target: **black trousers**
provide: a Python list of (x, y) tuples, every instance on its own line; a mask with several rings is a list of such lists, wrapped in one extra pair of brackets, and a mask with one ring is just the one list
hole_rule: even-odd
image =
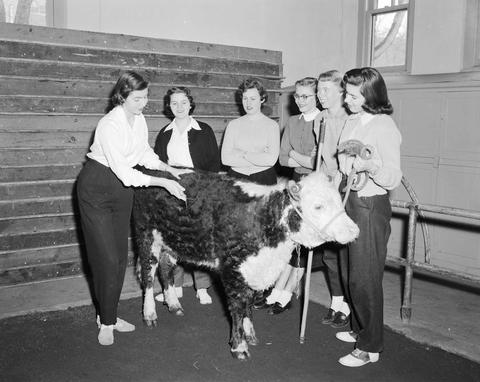
[(265, 170), (255, 173), (248, 175), (236, 172), (230, 168), (227, 173), (231, 176), (240, 179), (244, 179), (264, 185), (273, 185), (277, 184), (277, 175), (274, 168), (272, 167)]
[(390, 224), (391, 214), (391, 207), (388, 195), (380, 195), (369, 197), (358, 197), (357, 192), (352, 191), (346, 203), (346, 212), (359, 227), (360, 231), (359, 237), (342, 249), (339, 257), (342, 277), (345, 287), (346, 296), (351, 306), (352, 314), (352, 330), (358, 334), (356, 348), (369, 352), (379, 352), (383, 350), (383, 289), (382, 285), (387, 249), (387, 245), (391, 230)]
[(116, 323), (117, 313), (117, 308), (124, 280), (128, 255), (128, 239), (133, 198), (133, 189), (125, 187), (111, 170), (111, 169), (93, 160), (89, 159), (81, 171), (77, 183), (77, 193), (81, 222), (86, 248), (87, 257), (93, 278), (94, 302), (102, 324), (109, 325)]
[(344, 289), (342, 285), (342, 282), (340, 273), (339, 254), (341, 247), (338, 243), (326, 243), (321, 246), (323, 250), (322, 261), (325, 266), (325, 271), (327, 276), (327, 280), (331, 295), (334, 296), (344, 296)]

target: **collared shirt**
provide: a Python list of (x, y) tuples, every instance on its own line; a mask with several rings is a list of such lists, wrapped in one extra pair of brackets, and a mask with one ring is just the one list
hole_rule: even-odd
[[(316, 109), (313, 111), (306, 114), (295, 115), (289, 118), (285, 127), (282, 137), (280, 148), (279, 162), (283, 166), (289, 167), (289, 154), (291, 150), (294, 150), (300, 154), (308, 156), (311, 156), (313, 151), (316, 146), (316, 141), (313, 126), (316, 119), (320, 114), (320, 110)], [(300, 166), (293, 168), (295, 172), (302, 175), (310, 173), (312, 169)]]
[(143, 114), (136, 115), (132, 126), (129, 124), (123, 107), (120, 105), (114, 108), (99, 121), (96, 129), (93, 143), (87, 156), (88, 157), (110, 168), (125, 186), (149, 186), (152, 178), (132, 168), (138, 164), (142, 165), (150, 169), (159, 169), (162, 163), (148, 143), (148, 128)]
[(303, 113), (299, 115), (299, 119), (303, 117), (303, 119), (307, 122), (313, 121), (321, 112), (320, 111), (318, 108), (315, 108), (314, 110), (308, 113)]
[(190, 117), (190, 122), (186, 129), (182, 132), (180, 132), (175, 118), (166, 128), (165, 131), (172, 130), (172, 136), (167, 146), (168, 164), (172, 166), (177, 166), (193, 168), (194, 167), (189, 148), (188, 133), (191, 129), (202, 130), (198, 123), (194, 118)]

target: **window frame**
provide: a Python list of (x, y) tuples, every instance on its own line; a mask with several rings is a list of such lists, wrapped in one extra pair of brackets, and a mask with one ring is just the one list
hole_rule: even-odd
[(414, 0), (409, 0), (408, 4), (404, 4), (376, 9), (374, 7), (375, 0), (361, 0), (359, 8), (358, 37), (358, 42), (357, 61), (363, 66), (372, 66), (371, 58), (372, 54), (372, 43), (373, 37), (372, 33), (373, 19), (375, 16), (394, 12), (403, 11), (407, 11), (407, 25), (406, 54), (404, 65), (386, 66), (376, 66), (384, 72), (398, 72), (402, 73), (409, 72), (411, 66), (413, 26)]

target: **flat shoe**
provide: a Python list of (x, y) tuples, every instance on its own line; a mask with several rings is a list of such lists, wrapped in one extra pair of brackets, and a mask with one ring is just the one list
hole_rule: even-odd
[(326, 315), (322, 318), (322, 324), (331, 324), (335, 317), (336, 312), (333, 309), (329, 308)]
[(350, 367), (358, 367), (363, 366), (368, 363), (373, 363), (379, 361), (379, 353), (371, 353), (363, 351), (359, 349), (355, 349), (351, 353), (339, 359), (339, 363), (345, 366)]
[(357, 340), (357, 336), (358, 336), (355, 332), (351, 331), (345, 331), (341, 332), (337, 332), (336, 334), (336, 338), (344, 342), (351, 343), (355, 343)]
[(291, 301), (284, 306), (277, 302), (269, 309), (268, 313), (272, 315), (276, 315), (280, 314), (289, 309), (290, 309), (291, 305)]
[(210, 295), (208, 293), (206, 289), (202, 288), (197, 290), (196, 296), (199, 300), (200, 304), (204, 305), (211, 304), (212, 304), (212, 299)]
[(266, 309), (271, 307), (275, 304), (268, 304), (266, 298), (263, 299), (253, 304), (252, 307), (257, 310)]
[(122, 319), (117, 317), (117, 321), (115, 325), (114, 324), (114, 329), (120, 332), (131, 332), (135, 330), (135, 325), (129, 323)]
[(114, 325), (105, 325), (101, 324), (100, 330), (98, 336), (98, 340), (100, 344), (100, 345), (107, 346), (112, 345), (114, 342), (113, 329)]
[(334, 317), (330, 325), (334, 328), (341, 328), (347, 326), (350, 322), (350, 316), (345, 315), (343, 312), (339, 311), (337, 312), (336, 312)]

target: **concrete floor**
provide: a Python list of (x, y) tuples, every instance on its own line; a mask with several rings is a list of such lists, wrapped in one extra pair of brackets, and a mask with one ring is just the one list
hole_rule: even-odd
[[(415, 341), (437, 347), (480, 363), (480, 286), (461, 285), (450, 282), (442, 282), (425, 277), (414, 278), (413, 290), (412, 315), (410, 323), (406, 324), (401, 321), (400, 314), (402, 286), (400, 274), (394, 270), (387, 270), (384, 277), (385, 325), (397, 332), (401, 333)], [(61, 310), (76, 306), (91, 304), (88, 286), (83, 276), (77, 276), (23, 285), (0, 287), (0, 319), (41, 311)], [(330, 299), (323, 272), (315, 270), (312, 274), (311, 282), (310, 299), (325, 306), (329, 305)], [(134, 277), (132, 269), (128, 269), (122, 296), (125, 299), (140, 296), (141, 292), (138, 284)], [(305, 335), (308, 341), (308, 321), (320, 318), (309, 316), (307, 322)]]

